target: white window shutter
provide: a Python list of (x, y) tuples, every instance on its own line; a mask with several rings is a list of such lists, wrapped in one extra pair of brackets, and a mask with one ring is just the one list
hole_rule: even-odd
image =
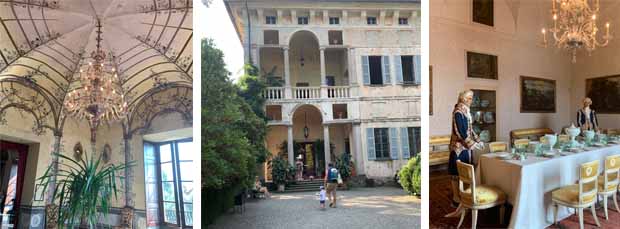
[(398, 160), (398, 154), (399, 150), (398, 141), (398, 137), (397, 128), (389, 128), (389, 138), (390, 152), (390, 156), (392, 160)]
[(402, 127), (404, 128), (400, 128), (402, 152), (402, 155), (403, 159), (409, 159), (410, 157), (409, 139), (408, 132), (408, 128), (406, 127)]
[(390, 75), (390, 65), (389, 56), (383, 56), (382, 59), (382, 67), (383, 79), (383, 83), (384, 85), (391, 84)]
[(396, 82), (399, 84), (403, 84), (403, 80), (402, 63), (401, 56), (394, 56), (394, 63), (396, 78)]
[(419, 85), (421, 84), (421, 56), (419, 55), (415, 55), (413, 59), (414, 59), (413, 62), (414, 80), (414, 84)]
[(368, 160), (376, 160), (375, 140), (374, 135), (374, 129), (372, 128), (368, 128), (366, 129), (367, 145), (367, 152)]
[(361, 56), (362, 60), (363, 79), (364, 86), (365, 85), (370, 85), (370, 73), (369, 64), (369, 60), (368, 56)]

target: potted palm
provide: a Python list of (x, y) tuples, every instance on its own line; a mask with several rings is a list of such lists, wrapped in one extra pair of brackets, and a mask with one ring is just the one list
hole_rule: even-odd
[(342, 188), (346, 190), (348, 189), (348, 184), (347, 186), (348, 181), (352, 174), (353, 163), (352, 162), (350, 156), (351, 155), (347, 153), (343, 153), (340, 157), (336, 159), (336, 167), (343, 181)]
[(54, 208), (54, 213), (57, 217), (58, 228), (68, 227), (71, 228), (77, 226), (91, 228), (95, 228), (98, 220), (98, 212), (101, 212), (106, 217), (112, 204), (111, 198), (117, 198), (118, 190), (117, 183), (119, 179), (125, 179), (119, 175), (126, 167), (130, 166), (134, 163), (117, 165), (102, 163), (101, 155), (97, 160), (93, 157), (89, 158), (85, 152), (80, 159), (73, 159), (62, 154), (54, 153), (60, 160), (58, 163), (57, 171), (54, 175), (54, 166), (50, 165), (42, 177), (37, 179), (43, 187), (45, 193), (55, 179), (55, 186), (51, 198), (51, 203), (58, 203), (58, 208)]

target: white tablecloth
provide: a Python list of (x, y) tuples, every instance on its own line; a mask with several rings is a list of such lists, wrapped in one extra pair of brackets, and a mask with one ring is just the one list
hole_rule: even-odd
[[(536, 157), (530, 154), (526, 160), (502, 160), (495, 158), (495, 154), (485, 154), (480, 157), (478, 169), (483, 184), (496, 186), (507, 194), (508, 202), (513, 205), (513, 209), (510, 221), (509, 228), (545, 228), (553, 223), (553, 207), (551, 199), (551, 192), (558, 188), (576, 183), (579, 178), (579, 164), (595, 160), (600, 160), (599, 173), (604, 170), (604, 158), (609, 155), (620, 154), (620, 145), (615, 145), (569, 155), (550, 158)], [(559, 207), (558, 220), (564, 219), (573, 213), (568, 208)]]

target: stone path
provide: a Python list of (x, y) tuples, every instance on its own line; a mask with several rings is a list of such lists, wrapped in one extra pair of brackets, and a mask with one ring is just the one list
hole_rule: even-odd
[(326, 205), (326, 210), (320, 210), (317, 192), (303, 192), (297, 193), (275, 194), (269, 199), (249, 200), (246, 204), (244, 213), (229, 213), (218, 218), (215, 224), (208, 227), (217, 229), (266, 228), (272, 229), (285, 228), (335, 228), (339, 229), (358, 228), (386, 229), (393, 228), (420, 228), (420, 202), (418, 198), (406, 195), (402, 189), (391, 187), (380, 187), (376, 188), (357, 188), (346, 191), (338, 191), (338, 208), (330, 208)]

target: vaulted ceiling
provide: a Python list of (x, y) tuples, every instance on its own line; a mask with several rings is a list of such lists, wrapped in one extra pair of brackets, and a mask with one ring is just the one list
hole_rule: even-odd
[(130, 111), (145, 102), (147, 98), (163, 90), (174, 88), (185, 88), (190, 90), (189, 96), (191, 100), (192, 70), (192, 22), (193, 6), (190, 0), (0, 0), (0, 124), (3, 111), (9, 107), (20, 108), (34, 115), (36, 119), (41, 119), (40, 127), (48, 127), (55, 130), (61, 129), (64, 121), (63, 102), (66, 94), (74, 88), (79, 87), (79, 70), (87, 65), (90, 59), (90, 53), (96, 48), (96, 21), (101, 19), (103, 34), (102, 48), (110, 53), (112, 65), (116, 66)]

